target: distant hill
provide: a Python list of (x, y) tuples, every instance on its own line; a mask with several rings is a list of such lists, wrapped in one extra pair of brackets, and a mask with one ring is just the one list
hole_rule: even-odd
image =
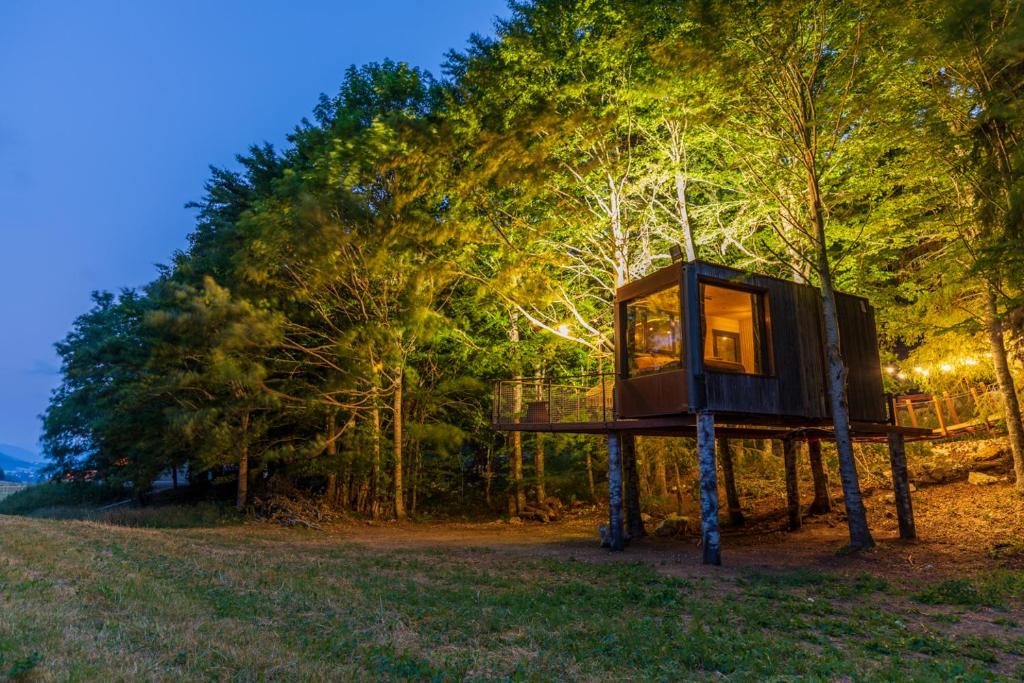
[(26, 462), (39, 464), (43, 462), (43, 458), (39, 455), (26, 449), (10, 444), (0, 443), (0, 453)]
[[(0, 470), (4, 471), (4, 480), (7, 481), (30, 483), (34, 482), (39, 478), (38, 471), (42, 466), (41, 462), (31, 462), (21, 458), (15, 457), (4, 451), (7, 447), (4, 445), (0, 445)], [(27, 453), (31, 458), (32, 454), (21, 449), (17, 449), (21, 453)]]

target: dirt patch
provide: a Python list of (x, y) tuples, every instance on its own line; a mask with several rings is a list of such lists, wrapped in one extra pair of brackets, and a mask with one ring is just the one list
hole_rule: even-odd
[(462, 548), (537, 556), (568, 557), (595, 562), (643, 560), (670, 574), (699, 575), (746, 570), (801, 568), (827, 570), (843, 575), (871, 574), (902, 583), (968, 575), (992, 569), (1024, 569), (1024, 502), (1008, 483), (982, 487), (961, 483), (923, 488), (912, 495), (919, 540), (907, 543), (899, 539), (894, 507), (880, 491), (867, 499), (870, 522), (878, 547), (855, 553), (843, 552), (848, 539), (843, 513), (805, 518), (802, 530), (787, 533), (784, 509), (769, 509), (770, 499), (746, 508), (747, 522), (742, 528), (723, 528), (723, 569), (701, 567), (699, 541), (695, 536), (667, 539), (650, 537), (631, 542), (624, 553), (612, 553), (598, 547), (597, 526), (605, 519), (596, 513), (570, 517), (557, 523), (460, 522), (394, 523), (349, 522), (333, 525), (326, 530), (331, 537), (379, 548), (455, 549)]

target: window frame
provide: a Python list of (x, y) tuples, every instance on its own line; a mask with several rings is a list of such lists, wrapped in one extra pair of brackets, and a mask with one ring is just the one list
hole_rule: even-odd
[[(697, 290), (696, 295), (699, 317), (700, 348), (699, 355), (701, 366), (704, 372), (713, 372), (724, 375), (733, 375), (768, 378), (777, 376), (774, 351), (770, 307), (770, 293), (767, 288), (718, 278), (699, 275), (696, 280)], [(705, 285), (747, 293), (760, 298), (760, 321), (762, 326), (761, 361), (761, 371), (756, 373), (746, 372), (731, 372), (707, 367), (705, 363), (705, 355), (706, 335), (708, 334), (704, 292)]]
[[(623, 379), (631, 379), (687, 370), (687, 352), (688, 344), (686, 328), (686, 321), (685, 288), (680, 281), (675, 281), (664, 286), (655, 288), (620, 302), (622, 325), (621, 375)], [(677, 290), (679, 338), (678, 340), (679, 350), (678, 358), (679, 366), (659, 369), (652, 372), (634, 373), (630, 366), (630, 354), (631, 348), (635, 353), (635, 344), (633, 336), (630, 332), (629, 309), (630, 305), (673, 288)]]

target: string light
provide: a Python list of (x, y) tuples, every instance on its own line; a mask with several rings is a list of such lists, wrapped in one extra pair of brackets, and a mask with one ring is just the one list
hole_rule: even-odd
[(569, 332), (569, 327), (566, 323), (562, 323), (557, 327), (557, 331), (559, 335), (564, 336), (568, 336)]
[(964, 364), (968, 366), (975, 366), (979, 363), (978, 362), (975, 358), (969, 357), (965, 359), (964, 360)]
[(891, 375), (896, 374), (897, 370), (898, 369), (894, 366), (890, 365), (885, 368), (886, 372)]
[(945, 373), (949, 373), (953, 371), (954, 370), (954, 366), (950, 364), (946, 363), (946, 364), (941, 365), (940, 370)]

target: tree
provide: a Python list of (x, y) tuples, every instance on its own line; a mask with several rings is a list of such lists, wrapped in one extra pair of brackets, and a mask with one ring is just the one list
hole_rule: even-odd
[(735, 98), (723, 111), (722, 133), (737, 150), (744, 164), (740, 190), (751, 201), (767, 208), (765, 222), (771, 228), (759, 244), (779, 262), (813, 278), (821, 289), (829, 398), (839, 456), (840, 471), (852, 548), (871, 547), (874, 542), (868, 529), (853, 453), (846, 388), (847, 369), (843, 360), (835, 295), (835, 264), (851, 244), (846, 239), (850, 227), (861, 228), (861, 240), (871, 236), (871, 222), (864, 220), (890, 193), (869, 180), (899, 149), (898, 108), (892, 108), (890, 84), (901, 61), (890, 53), (883, 7), (874, 4), (779, 2), (738, 10), (732, 5), (720, 4), (714, 17), (721, 31), (708, 43), (714, 50), (710, 55)]

